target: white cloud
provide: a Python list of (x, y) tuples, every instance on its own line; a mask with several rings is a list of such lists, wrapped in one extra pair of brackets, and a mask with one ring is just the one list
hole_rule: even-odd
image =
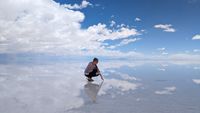
[(118, 44), (109, 46), (108, 48), (113, 49), (117, 47), (126, 45), (130, 43), (131, 43), (141, 40), (141, 38), (133, 38), (129, 39), (124, 39)]
[(134, 38), (132, 39), (123, 39), (120, 43), (119, 45), (121, 46), (122, 45), (126, 45), (132, 42), (135, 42), (141, 40), (141, 38)]
[[(134, 58), (138, 57), (143, 58), (153, 58), (151, 59), (160, 58), (160, 57), (149, 56), (145, 57), (142, 53), (132, 51), (128, 52), (122, 52), (119, 50), (111, 50), (106, 48), (104, 41), (109, 40), (122, 40), (119, 44), (120, 46), (128, 44), (139, 40), (136, 38), (126, 39), (129, 37), (141, 35), (140, 34), (137, 29), (129, 27), (123, 24), (118, 28), (113, 29), (109, 29), (105, 24), (100, 23), (96, 25), (89, 26), (88, 28), (82, 29), (81, 24), (84, 20), (85, 16), (82, 12), (78, 11), (71, 10), (62, 5), (51, 0), (25, 0), (27, 1), (20, 0), (16, 0), (12, 2), (2, 0), (0, 3), (1, 10), (0, 11), (0, 53), (41, 53), (67, 55), (75, 55), (80, 56), (84, 55), (95, 56), (102, 56), (123, 57)], [(199, 60), (200, 56), (199, 55), (181, 54), (173, 54), (175, 55), (165, 56), (165, 59), (193, 59)], [(113, 47), (117, 45), (113, 45)]]
[(110, 27), (113, 27), (116, 23), (116, 22), (112, 20), (110, 23)]
[(117, 28), (126, 27), (126, 25), (124, 24), (119, 24), (118, 23)]
[[(112, 62), (114, 61), (109, 61), (100, 63), (99, 66), (100, 68), (104, 70), (109, 69), (109, 70), (112, 69), (118, 69), (124, 66), (127, 66), (132, 68), (133, 69), (135, 67), (143, 65), (143, 64), (147, 62), (139, 62), (141, 61), (137, 62), (136, 60), (136, 62), (133, 60), (115, 60), (117, 61)], [(115, 73), (116, 75), (116, 73), (121, 75), (121, 73), (112, 71), (108, 71), (111, 73)]]
[[(83, 71), (88, 62), (71, 62), (69, 63), (56, 63), (45, 65), (33, 65), (29, 66), (25, 65), (9, 64), (4, 65), (0, 64), (0, 70), (1, 74), (0, 81), (0, 89), (1, 91), (0, 96), (1, 100), (3, 99), (4, 101), (0, 101), (1, 106), (3, 104), (7, 107), (1, 111), (5, 113), (12, 113), (16, 112), (16, 109), (6, 109), (8, 108), (12, 108), (16, 106), (22, 106), (26, 105), (26, 107), (18, 107), (17, 110), (18, 113), (27, 113), (28, 110), (31, 113), (52, 113), (59, 112), (68, 111), (72, 109), (78, 108), (84, 105), (84, 101), (86, 98), (82, 95), (83, 93), (87, 95), (87, 92), (84, 92), (84, 89), (89, 88), (90, 91), (95, 91), (94, 87), (84, 87), (88, 84), (83, 74)], [(136, 90), (141, 85), (138, 83), (130, 82), (125, 80), (115, 79), (116, 78), (109, 79), (110, 77), (105, 79), (103, 85), (100, 90), (99, 94), (101, 95), (105, 94), (106, 95), (115, 94), (117, 93), (124, 94), (128, 91)], [(99, 82), (101, 78), (96, 77), (94, 82)], [(113, 91), (109, 90), (111, 89), (116, 89)], [(130, 63), (134, 66), (136, 64)], [(115, 69), (116, 73), (119, 72)], [(46, 109), (40, 109), (44, 107)], [(109, 62), (106, 64), (110, 64)]]
[(176, 87), (172, 86), (173, 87), (168, 87), (164, 88), (164, 90), (159, 91), (155, 91), (155, 94), (163, 95), (172, 94), (174, 94), (172, 93), (176, 91)]
[(166, 69), (164, 68), (158, 68), (159, 71), (166, 71)]
[(126, 80), (138, 80), (136, 77), (128, 75), (129, 74), (120, 74), (123, 79)]
[(110, 45), (112, 46), (110, 46), (106, 47), (110, 49), (114, 49), (118, 46), (114, 45)]
[[(28, 111), (32, 112), (43, 113), (52, 113), (64, 111), (63, 110), (64, 107), (66, 111), (73, 108), (78, 108), (84, 104), (84, 100), (80, 96), (80, 91), (85, 83), (83, 78), (75, 75), (82, 75), (81, 68), (79, 64), (73, 64), (65, 64), (43, 65), (33, 65), (29, 67), (25, 65), (0, 65), (0, 70), (7, 76), (1, 76), (9, 81), (5, 82), (1, 82), (0, 85), (6, 87), (0, 87), (1, 91), (0, 98), (5, 98), (6, 104), (7, 108), (11, 108), (13, 106), (20, 106), (27, 105), (27, 108), (18, 107), (17, 112), (24, 113)], [(16, 110), (12, 109), (4, 109), (4, 112), (16, 112)], [(49, 109), (41, 109), (40, 110), (41, 106)], [(11, 90), (9, 89), (15, 86), (15, 89)], [(74, 71), (75, 76), (70, 72)], [(79, 81), (77, 84), (74, 80)], [(9, 76), (13, 79), (8, 79)], [(67, 68), (69, 70), (64, 70)], [(19, 91), (21, 92), (19, 95)], [(70, 89), (70, 94), (69, 92)]]
[(139, 35), (139, 33), (136, 29), (132, 28), (123, 27), (115, 30), (108, 29), (105, 24), (103, 24), (99, 23), (99, 24), (91, 26), (86, 30), (91, 34), (89, 35), (93, 36), (92, 38), (97, 40), (100, 41), (111, 40), (122, 39), (126, 38), (130, 36), (135, 36)]
[(195, 67), (192, 69), (199, 70), (200, 70), (200, 67)]
[[(102, 43), (106, 40), (124, 39), (131, 36), (136, 36), (140, 34), (137, 29), (131, 28), (125, 26), (118, 28), (114, 29), (110, 29), (104, 24), (98, 23), (100, 24), (89, 26), (88, 28), (84, 29), (81, 28), (81, 22), (84, 21), (85, 16), (82, 12), (78, 11), (71, 10), (70, 7), (66, 8), (67, 4), (61, 5), (51, 0), (34, 0), (36, 1), (28, 0), (24, 1), (20, 0), (16, 0), (12, 2), (6, 1), (0, 1), (0, 8), (1, 6), (0, 15), (0, 41), (1, 39), (0, 48), (0, 53), (24, 53), (28, 52), (37, 53), (63, 54), (68, 55), (96, 55), (115, 56), (117, 57), (130, 55), (131, 57), (139, 53), (133, 52), (129, 52), (125, 53), (120, 51), (114, 50), (107, 50)], [(88, 6), (86, 1), (83, 1), (81, 5), (82, 8)]]
[(174, 28), (173, 29), (171, 24), (156, 24), (158, 25), (154, 25), (154, 28), (161, 29), (166, 32), (175, 32), (176, 31)]
[(116, 15), (111, 15), (111, 18), (114, 18), (115, 16)]
[(123, 92), (126, 91), (132, 90), (136, 90), (140, 85), (138, 84), (129, 82), (124, 80), (110, 79), (106, 79), (104, 83), (104, 85), (102, 89), (100, 90), (99, 94), (101, 95), (106, 94), (104, 93), (113, 88), (115, 89), (118, 89)]
[(158, 51), (163, 51), (167, 49), (163, 47), (164, 48), (157, 48)]
[(200, 40), (200, 35), (198, 34), (194, 36), (193, 36), (192, 40)]
[(157, 50), (161, 52), (162, 55), (168, 55), (170, 53), (165, 52), (166, 48), (162, 47), (163, 48), (157, 48)]
[(164, 52), (162, 52), (162, 55), (168, 55), (170, 53)]
[(170, 65), (166, 64), (163, 64), (160, 66), (164, 67), (168, 67)]
[(135, 21), (137, 21), (137, 22), (141, 21), (141, 19), (137, 17), (136, 16)]
[(168, 59), (173, 60), (200, 60), (200, 55), (184, 54), (173, 54), (169, 56), (168, 55)]
[(200, 50), (198, 49), (194, 49), (193, 52), (200, 52)]
[(197, 84), (200, 84), (200, 79), (193, 79), (193, 82)]
[(115, 71), (116, 70), (108, 70), (108, 73), (109, 71), (112, 75), (121, 76), (122, 79), (127, 80), (139, 80), (135, 77), (133, 76), (131, 76), (128, 74), (123, 73)]
[(92, 5), (91, 3), (85, 0), (83, 0), (81, 4), (80, 5), (76, 4), (73, 5), (69, 4), (65, 4), (64, 7), (70, 9), (82, 9)]

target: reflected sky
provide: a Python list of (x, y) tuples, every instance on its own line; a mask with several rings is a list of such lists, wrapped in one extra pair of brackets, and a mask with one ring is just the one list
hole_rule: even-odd
[(123, 113), (169, 113), (175, 112), (178, 113), (198, 113), (200, 110), (200, 97), (199, 99), (200, 91), (200, 62), (193, 62), (181, 61), (177, 62), (169, 61), (165, 62), (159, 61), (104, 61), (100, 62), (99, 67), (106, 79), (103, 83), (101, 79), (97, 77), (94, 82), (87, 82), (83, 74), (84, 69), (88, 62), (52, 63), (44, 64), (0, 64), (0, 113)]

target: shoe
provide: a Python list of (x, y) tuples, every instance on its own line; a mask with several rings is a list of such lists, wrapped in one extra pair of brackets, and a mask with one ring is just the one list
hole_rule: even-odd
[(87, 78), (88, 81), (90, 82), (95, 81), (91, 78)]

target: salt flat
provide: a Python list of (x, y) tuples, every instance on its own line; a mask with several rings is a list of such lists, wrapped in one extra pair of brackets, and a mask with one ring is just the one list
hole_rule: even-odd
[(200, 86), (198, 82), (200, 79), (200, 70), (196, 67), (200, 67), (200, 63), (195, 62), (175, 62), (173, 61), (169, 62), (156, 61), (114, 61), (101, 61), (99, 67), (105, 77), (105, 81), (103, 81), (99, 78), (95, 78), (95, 82), (87, 82), (83, 74), (84, 69), (88, 62), (83, 61), (79, 62), (66, 62), (37, 64), (31, 63), (16, 63), (0, 64), (0, 112), (3, 113), (162, 113), (198, 113), (200, 110), (200, 100), (199, 96), (200, 92)]

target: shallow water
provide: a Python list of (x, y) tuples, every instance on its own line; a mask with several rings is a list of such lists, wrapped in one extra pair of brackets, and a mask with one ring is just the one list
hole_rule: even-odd
[(72, 62), (36, 64), (32, 63), (18, 63), (0, 64), (0, 113), (199, 113), (200, 109), (200, 62), (166, 61), (167, 62), (157, 61), (103, 61), (98, 65), (105, 77), (105, 81), (103, 83), (100, 78), (95, 78), (95, 82), (87, 82), (83, 74), (83, 71), (88, 62)]

